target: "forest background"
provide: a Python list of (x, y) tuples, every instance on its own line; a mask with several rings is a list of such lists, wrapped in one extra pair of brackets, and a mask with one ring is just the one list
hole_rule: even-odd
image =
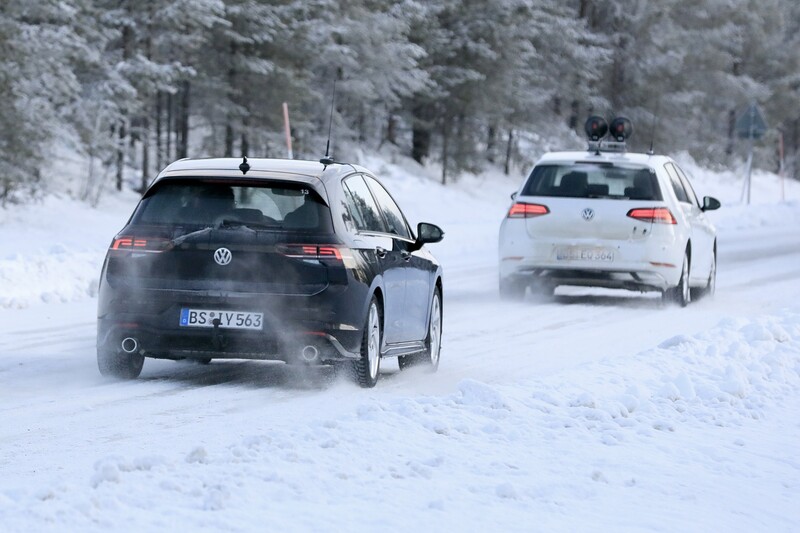
[(294, 157), (318, 159), (324, 152), (334, 79), (337, 85), (333, 119), (335, 157), (346, 160), (366, 150), (390, 151), (438, 168), (443, 183), (494, 164), (507, 172), (527, 166), (545, 149), (576, 148), (585, 118), (592, 114), (630, 117), (637, 130), (631, 149), (646, 150), (653, 140), (659, 153), (686, 152), (704, 166), (733, 168), (746, 158), (749, 142), (736, 135), (736, 121), (752, 102), (761, 107), (769, 129), (756, 143), (755, 166), (780, 172), (782, 144), (785, 175), (800, 179), (800, 2), (789, 0), (165, 0), (1, 0), (0, 5), (0, 203), (24, 202), (47, 193), (63, 152), (80, 161), (82, 179), (69, 188), (70, 194), (93, 203), (109, 187), (142, 189), (171, 160), (189, 156), (287, 156), (282, 107), (286, 101), (291, 120)]

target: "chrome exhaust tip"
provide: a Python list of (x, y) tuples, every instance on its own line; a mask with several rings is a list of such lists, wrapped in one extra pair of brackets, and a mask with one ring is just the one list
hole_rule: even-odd
[(319, 356), (319, 351), (316, 346), (308, 345), (303, 348), (301, 352), (301, 356), (304, 361), (308, 363), (312, 363), (312, 362), (316, 361)]
[(121, 347), (124, 352), (129, 354), (133, 353), (137, 351), (139, 347), (138, 342), (135, 338), (127, 337), (121, 341)]

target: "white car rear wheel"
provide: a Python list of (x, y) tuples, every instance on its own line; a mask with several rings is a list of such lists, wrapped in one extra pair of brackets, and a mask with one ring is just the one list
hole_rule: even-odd
[(689, 285), (690, 264), (688, 252), (686, 253), (683, 260), (681, 274), (679, 281), (677, 286), (669, 289), (665, 290), (662, 297), (665, 303), (673, 303), (678, 305), (681, 307), (686, 307), (691, 301), (691, 291)]
[(501, 300), (512, 301), (522, 301), (525, 296), (527, 288), (527, 284), (520, 281), (521, 280), (499, 278), (499, 295)]
[(708, 281), (705, 287), (692, 290), (692, 300), (698, 300), (702, 298), (711, 297), (715, 294), (717, 266), (716, 261), (716, 251), (713, 252)]

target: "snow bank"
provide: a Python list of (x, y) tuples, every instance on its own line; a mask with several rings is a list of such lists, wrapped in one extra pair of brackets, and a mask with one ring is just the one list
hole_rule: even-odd
[(75, 301), (96, 295), (100, 270), (106, 250), (115, 234), (123, 227), (139, 197), (132, 193), (107, 196), (97, 209), (93, 209), (85, 203), (57, 196), (49, 197), (42, 202), (23, 206), (13, 206), (0, 211), (0, 308), (21, 308), (40, 303)]
[(722, 231), (749, 229), (766, 226), (800, 225), (800, 182), (792, 179), (783, 180), (776, 174), (759, 170), (753, 171), (752, 180), (751, 205), (747, 205), (743, 193), (745, 169), (715, 171), (702, 168), (686, 153), (676, 155), (676, 159), (690, 176), (698, 197), (713, 196), (722, 202), (724, 208), (708, 214), (714, 223)]
[(225, 446), (194, 445), (180, 451), (178, 460), (158, 456), (98, 458), (93, 470), (80, 477), (56, 482), (37, 491), (0, 491), (0, 521), (6, 531), (108, 529), (124, 531), (163, 530), (179, 523), (186, 530), (351, 530), (638, 531), (790, 531), (798, 525), (797, 496), (800, 485), (800, 463), (785, 459), (788, 443), (800, 442), (800, 313), (787, 311), (779, 315), (723, 320), (717, 327), (694, 336), (680, 335), (638, 355), (593, 362), (547, 378), (493, 385), (467, 378), (450, 395), (365, 399), (362, 405), (342, 417), (298, 420), (286, 428), (259, 421), (266, 430)]

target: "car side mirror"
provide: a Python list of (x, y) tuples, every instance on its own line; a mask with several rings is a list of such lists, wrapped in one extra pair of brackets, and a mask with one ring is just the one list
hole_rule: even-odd
[(417, 227), (417, 238), (416, 242), (418, 246), (428, 243), (435, 243), (439, 242), (443, 239), (444, 233), (441, 228), (433, 224), (422, 222), (420, 222)]
[(510, 196), (511, 200), (514, 201), (516, 200), (518, 194), (517, 192), (513, 192)]
[(715, 198), (706, 195), (703, 199), (703, 204), (702, 211), (710, 211), (718, 209), (721, 207), (721, 203)]

